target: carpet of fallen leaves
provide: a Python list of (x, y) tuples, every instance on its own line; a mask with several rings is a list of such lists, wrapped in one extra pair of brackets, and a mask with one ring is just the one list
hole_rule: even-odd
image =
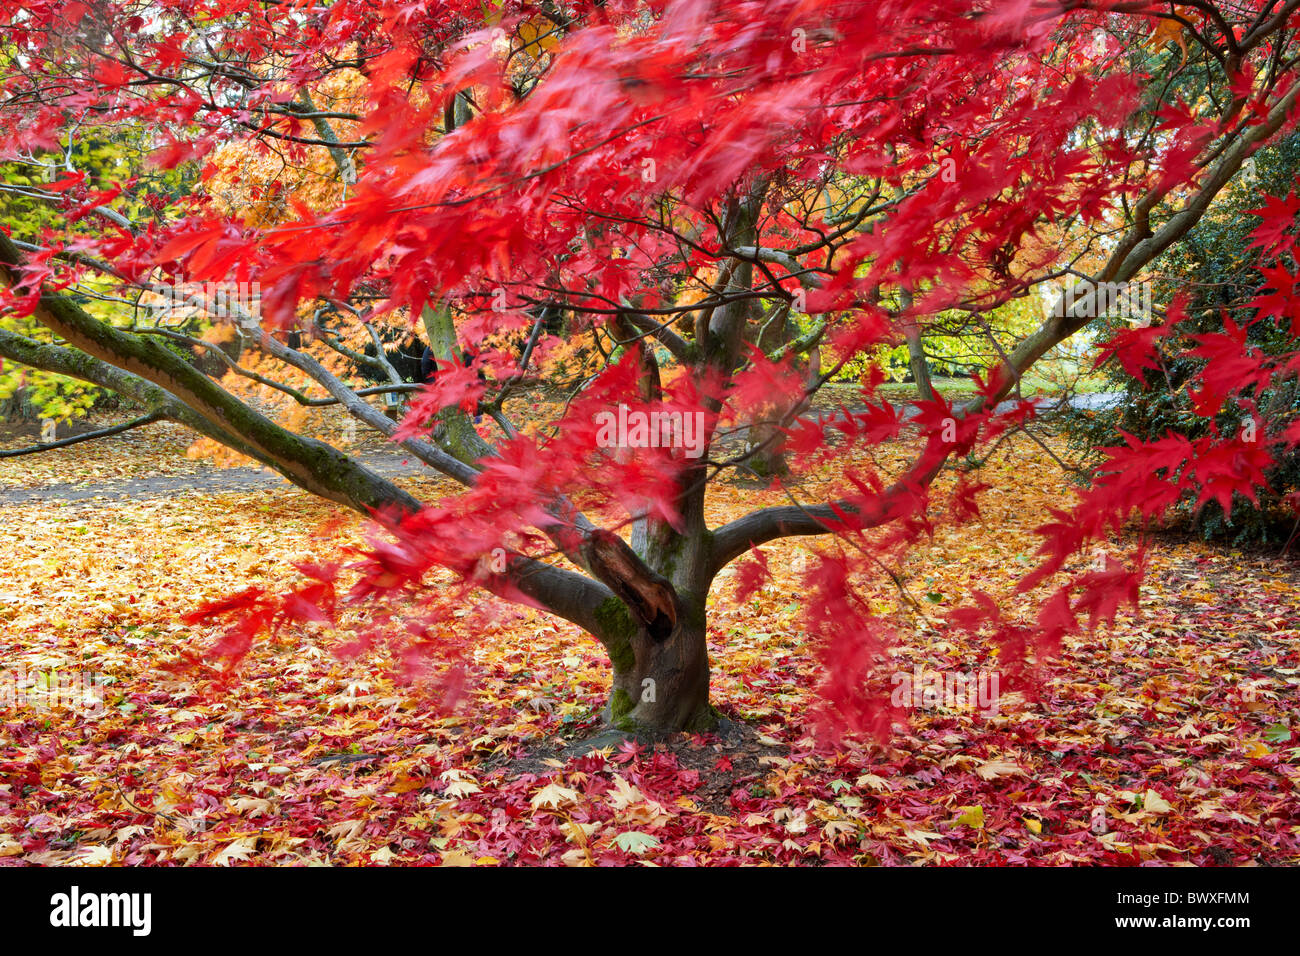
[[(1070, 641), (1048, 671), (1038, 700), (1004, 694), (994, 715), (938, 708), (913, 712), (911, 726), (888, 742), (817, 743), (804, 725), (819, 673), (800, 624), (802, 543), (766, 548), (775, 581), (742, 606), (734, 603), (734, 568), (715, 584), (710, 630), (714, 702), (734, 722), (724, 734), (590, 748), (609, 675), (601, 648), (569, 625), (526, 610), (493, 616), (466, 607), (462, 635), (475, 635), (465, 701), (449, 715), (421, 688), (400, 682), (382, 653), (343, 659), (332, 653), (341, 635), (318, 629), (260, 643), (230, 686), (168, 664), (211, 645), (215, 632), (178, 623), (201, 602), (253, 586), (282, 587), (297, 579), (292, 561), (326, 557), (362, 540), (359, 520), (287, 487), (260, 491), (2, 507), (6, 543), (0, 555), (0, 663), (10, 695), (0, 699), (0, 864), (679, 864), (1279, 864), (1300, 862), (1299, 568), (1278, 559), (1165, 540), (1153, 552), (1141, 612), (1093, 635)], [(904, 602), (892, 581), (865, 584), (883, 613), (905, 625), (897, 669), (967, 672), (992, 665), (985, 648), (943, 626), (943, 612), (978, 588), (1003, 598), (1032, 559), (1044, 507), (1069, 501), (1068, 483), (1046, 454), (1015, 444), (984, 471), (983, 520), (962, 530), (942, 529), (897, 572), (924, 611)], [(134, 438), (71, 448), (30, 472), (21, 458), (0, 467), (5, 484), (59, 481), (58, 457), (100, 480), (130, 458), (129, 473), (184, 471), (174, 441)], [(717, 524), (779, 494), (725, 483), (712, 495), (710, 519)], [(74, 674), (99, 674), (103, 708), (81, 706), (40, 691)], [(428, 498), (450, 489), (435, 480), (409, 484)]]

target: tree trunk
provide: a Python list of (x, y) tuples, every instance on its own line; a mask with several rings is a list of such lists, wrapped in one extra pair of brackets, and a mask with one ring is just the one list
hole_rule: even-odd
[[(933, 401), (935, 397), (924, 347), (922, 331), (915, 318), (909, 317), (905, 322), (904, 331), (909, 357), (909, 367), (921, 401)], [(912, 308), (913, 298), (912, 291), (904, 287), (900, 292), (901, 307), (905, 313)]]
[(41, 420), (40, 410), (30, 400), (30, 389), (19, 387), (9, 398), (0, 400), (0, 420), (7, 422), (25, 424), (35, 423)]
[[(748, 431), (747, 448), (755, 449), (747, 462), (749, 470), (759, 478), (785, 477), (790, 473), (784, 450), (785, 442), (784, 436), (774, 424), (763, 423), (750, 426)], [(788, 413), (789, 409), (775, 408), (767, 413), (776, 419)]]
[(710, 672), (703, 613), (680, 621), (666, 639), (656, 640), (643, 631), (633, 637), (629, 654), (615, 662), (610, 698), (605, 714), (607, 723), (619, 730), (660, 736), (676, 732), (703, 732), (717, 727), (718, 715), (709, 702)]

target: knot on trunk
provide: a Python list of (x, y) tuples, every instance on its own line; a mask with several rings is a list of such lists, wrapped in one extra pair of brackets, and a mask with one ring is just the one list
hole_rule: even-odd
[(642, 624), (651, 638), (656, 642), (667, 640), (678, 622), (678, 597), (671, 583), (648, 567), (626, 542), (610, 531), (599, 531), (592, 534), (581, 550), (592, 574), (612, 590)]

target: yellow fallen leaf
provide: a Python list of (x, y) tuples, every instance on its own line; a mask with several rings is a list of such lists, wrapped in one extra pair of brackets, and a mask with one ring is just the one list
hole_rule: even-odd
[(246, 860), (256, 852), (258, 836), (251, 836), (236, 839), (220, 851), (212, 860), (214, 865), (223, 866), (229, 866), (232, 862)]
[(613, 780), (614, 786), (606, 796), (607, 801), (617, 810), (621, 810), (633, 804), (640, 803), (645, 799), (639, 789), (629, 783), (620, 775), (615, 774)]
[(877, 792), (889, 790), (889, 784), (885, 779), (873, 774), (863, 774), (858, 777), (855, 784), (860, 787), (865, 786)]
[(425, 781), (415, 777), (407, 776), (401, 776), (388, 788), (390, 793), (403, 794), (420, 789), (425, 786)]
[(967, 825), (979, 828), (984, 828), (984, 812), (981, 806), (976, 805), (974, 806), (964, 806), (956, 808), (961, 812), (959, 816), (955, 818), (954, 824), (961, 825)]
[(1018, 765), (1007, 760), (995, 759), (986, 762), (975, 768), (975, 774), (984, 780), (992, 780), (1005, 776), (1021, 775), (1025, 771)]
[(111, 864), (113, 860), (113, 853), (111, 848), (103, 845), (84, 849), (78, 852), (77, 856), (70, 862), (74, 865), (89, 866), (102, 866)]
[(579, 795), (575, 790), (552, 783), (542, 788), (531, 798), (530, 802), (534, 809), (546, 807), (557, 809), (566, 804), (578, 803)]
[(1172, 811), (1172, 806), (1161, 797), (1154, 790), (1148, 789), (1143, 798), (1143, 810), (1148, 813), (1155, 814), (1164, 814)]

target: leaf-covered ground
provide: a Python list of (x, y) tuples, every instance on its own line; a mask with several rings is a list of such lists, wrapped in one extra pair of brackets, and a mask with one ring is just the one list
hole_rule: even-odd
[[(173, 664), (213, 643), (214, 632), (177, 623), (200, 603), (253, 586), (284, 587), (298, 577), (290, 562), (325, 557), (362, 538), (358, 520), (283, 486), (247, 493), (171, 495), (110, 502), (32, 503), (2, 507), (6, 541), (0, 556), (0, 669), (32, 686), (0, 703), (0, 864), (591, 864), (636, 862), (685, 865), (1143, 862), (1268, 865), (1300, 862), (1300, 755), (1296, 695), (1300, 674), (1300, 573), (1294, 563), (1166, 540), (1154, 551), (1141, 611), (1088, 638), (1069, 641), (1035, 701), (1004, 693), (996, 715), (921, 709), (890, 743), (818, 744), (804, 726), (819, 671), (801, 630), (800, 543), (766, 548), (776, 581), (742, 606), (733, 601), (734, 570), (715, 585), (710, 632), (715, 704), (735, 722), (724, 735), (588, 749), (609, 676), (604, 652), (570, 626), (533, 613), (466, 608), (448, 638), (467, 647), (466, 699), (451, 715), (421, 687), (402, 683), (381, 653), (341, 659), (331, 651), (345, 635), (317, 630), (257, 645), (234, 685)], [(905, 624), (897, 669), (967, 672), (991, 664), (985, 649), (943, 626), (943, 611), (978, 588), (1003, 598), (1031, 560), (1044, 507), (1068, 501), (1068, 485), (1046, 456), (1022, 448), (986, 468), (982, 522), (960, 531), (943, 529), (898, 572), (924, 611), (911, 610), (888, 579), (869, 586), (882, 612)], [(130, 448), (117, 439), (53, 455), (32, 472), (26, 458), (0, 463), (0, 483), (10, 486), (69, 480), (69, 461), (98, 481), (129, 458), (129, 475), (183, 472), (174, 441)], [(41, 696), (41, 687), (75, 673), (103, 675), (106, 706), (98, 714)], [(776, 494), (724, 484), (713, 497), (711, 519), (718, 523)], [(435, 496), (442, 486), (417, 480), (415, 489)]]

